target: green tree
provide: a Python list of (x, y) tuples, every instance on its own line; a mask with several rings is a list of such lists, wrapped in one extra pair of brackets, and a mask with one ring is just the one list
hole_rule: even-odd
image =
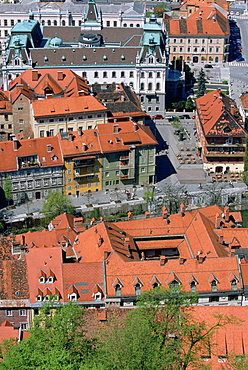
[(206, 84), (205, 73), (203, 69), (201, 68), (200, 72), (199, 73), (198, 81), (198, 85), (196, 97), (198, 98), (202, 96), (206, 93)]
[(220, 315), (216, 316), (214, 324), (210, 325), (204, 322), (199, 322), (192, 314), (192, 305), (197, 299), (196, 295), (183, 292), (177, 287), (168, 289), (159, 287), (143, 293), (140, 297), (138, 303), (138, 308), (129, 312), (123, 320), (116, 319), (100, 332), (100, 337), (97, 360), (103, 364), (105, 370), (177, 370), (200, 369), (207, 368), (202, 366), (201, 355), (207, 352), (211, 349), (211, 336), (215, 330), (224, 325), (235, 322), (235, 318)]
[(7, 200), (9, 206), (10, 199), (11, 201), (12, 199), (12, 185), (9, 175), (7, 175), (4, 183), (3, 188), (5, 196), (6, 201)]
[(194, 108), (194, 103), (191, 97), (188, 97), (185, 104), (185, 109), (188, 111), (192, 111)]
[(68, 196), (58, 191), (53, 191), (49, 193), (48, 194), (43, 204), (42, 210), (40, 211), (44, 214), (45, 218), (45, 221), (48, 222), (60, 214), (65, 213), (72, 213), (74, 212), (74, 208)]
[(10, 349), (4, 357), (4, 359), (0, 364), (0, 370), (18, 370), (22, 369), (29, 370), (34, 369), (45, 370), (49, 369), (54, 370), (78, 370), (82, 364), (86, 363), (87, 358), (91, 356), (93, 350), (92, 341), (86, 338), (84, 328), (85, 324), (84, 315), (84, 310), (78, 305), (69, 304), (64, 306), (59, 305), (55, 308), (49, 305), (45, 305), (41, 310), (40, 316), (34, 318), (34, 323), (29, 337)]

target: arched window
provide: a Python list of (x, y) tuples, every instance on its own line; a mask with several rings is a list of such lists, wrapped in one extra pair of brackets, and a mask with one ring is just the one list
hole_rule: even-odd
[(43, 24), (41, 25), (45, 25), (45, 21), (43, 19), (41, 23)]
[(194, 281), (193, 280), (190, 284), (191, 293), (192, 292), (196, 292), (196, 282)]
[(51, 26), (51, 20), (48, 20), (47, 23), (48, 26)]
[(127, 24), (125, 23), (124, 22), (123, 27), (127, 27)]
[(133, 27), (133, 24), (130, 24), (130, 27)]
[(151, 72), (149, 72), (148, 77), (151, 78), (153, 77), (153, 73)]
[(121, 296), (122, 294), (121, 288), (122, 288), (120, 284), (116, 284), (115, 287), (115, 295), (117, 296)]
[(57, 26), (57, 20), (54, 20), (53, 24), (55, 25), (53, 26)]
[(144, 83), (141, 83), (140, 88), (142, 90), (144, 90)]
[(65, 20), (62, 20), (62, 26), (65, 26)]
[(234, 278), (231, 282), (231, 286), (232, 290), (237, 290), (237, 280), (235, 279)]
[(156, 287), (160, 287), (159, 286), (158, 282), (154, 282), (152, 285), (153, 289), (158, 288)]
[(148, 86), (148, 90), (151, 91), (152, 89), (152, 83), (149, 83)]
[(136, 24), (136, 28), (137, 26), (139, 29), (140, 25), (141, 24)]
[(215, 292), (218, 290), (217, 287), (217, 281), (215, 280), (214, 279), (211, 283), (211, 289), (214, 293)]
[(14, 65), (15, 64), (16, 65), (20, 65), (20, 60), (19, 59), (15, 59)]
[(144, 102), (144, 96), (142, 96), (141, 95), (140, 100), (141, 103)]
[(144, 72), (141, 72), (141, 78), (144, 78)]
[(141, 287), (140, 283), (136, 283), (134, 287), (135, 289), (135, 295), (140, 295), (141, 293)]
[(160, 83), (157, 83), (156, 86), (156, 90), (160, 90)]

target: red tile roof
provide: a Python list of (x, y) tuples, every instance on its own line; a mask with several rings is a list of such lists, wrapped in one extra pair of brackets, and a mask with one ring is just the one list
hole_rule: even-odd
[(33, 101), (32, 104), (34, 115), (34, 117), (55, 116), (59, 115), (92, 112), (107, 111), (107, 108), (97, 101), (96, 97), (89, 95), (87, 96), (73, 96), (69, 97), (53, 98)]
[[(0, 160), (0, 170), (5, 172), (14, 171), (18, 170), (18, 158), (23, 157), (37, 155), (41, 167), (59, 166), (63, 165), (63, 160), (58, 138), (59, 137), (44, 137), (46, 138), (28, 139), (17, 141), (17, 150), (14, 150), (14, 142), (10, 141), (0, 142), (0, 158), (8, 158), (8, 161)], [(48, 146), (51, 146), (51, 151), (48, 151)]]
[(75, 73), (69, 69), (60, 68), (62, 69), (47, 68), (49, 69), (34, 69), (36, 70), (28, 69), (26, 70), (19, 76), (12, 81), (11, 81), (9, 89), (11, 92), (14, 91), (15, 86), (24, 84), (30, 88), (35, 94), (40, 95), (44, 95), (45, 93), (44, 89), (48, 87), (53, 89), (55, 95), (63, 91), (65, 96), (77, 96), (79, 93), (88, 95), (90, 92), (90, 88), (86, 80)]
[(175, 19), (165, 20), (167, 25), (168, 33), (170, 37), (175, 36), (192, 35), (201, 35), (206, 37), (211, 36), (222, 36), (229, 35), (230, 32), (228, 20), (219, 10), (214, 7), (203, 7), (198, 10), (190, 15), (187, 19)]
[[(244, 129), (241, 124), (242, 124), (241, 117), (236, 106), (235, 101), (230, 98), (218, 89), (208, 93), (201, 97), (196, 99), (196, 103), (197, 111), (198, 115), (204, 135), (212, 135), (216, 136), (219, 135), (227, 137), (236, 135), (239, 136), (246, 136)], [(232, 130), (228, 131), (223, 131), (227, 126)]]

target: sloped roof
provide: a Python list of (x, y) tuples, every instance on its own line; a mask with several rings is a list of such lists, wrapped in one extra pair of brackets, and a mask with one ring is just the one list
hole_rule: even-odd
[[(235, 101), (217, 89), (204, 95), (204, 96), (197, 98), (196, 101), (197, 112), (200, 120), (201, 126), (205, 135), (211, 135), (215, 136), (219, 135), (228, 137), (229, 136), (246, 136), (245, 131), (241, 124), (242, 124), (242, 120), (236, 105)], [(228, 127), (227, 131), (224, 130)]]
[(203, 7), (198, 10), (190, 15), (187, 19), (173, 19), (165, 20), (166, 28), (170, 37), (177, 36), (190, 35), (194, 36), (195, 35), (207, 37), (208, 36), (222, 36), (229, 35), (230, 32), (228, 20), (219, 10), (214, 7)]
[[(8, 161), (0, 160), (0, 171), (11, 171), (18, 170), (18, 158), (21, 157), (37, 155), (41, 166), (43, 167), (63, 165), (63, 159), (57, 135), (54, 137), (49, 137), (32, 139), (28, 139), (22, 140), (17, 142), (18, 149), (14, 151), (13, 141), (0, 142), (0, 158), (8, 158)], [(51, 151), (46, 150), (48, 145), (51, 145)], [(57, 158), (55, 161), (55, 157)]]
[(89, 95), (87, 96), (73, 96), (69, 97), (53, 98), (41, 100), (36, 100), (32, 102), (34, 117), (56, 116), (59, 115), (80, 113), (91, 112), (103, 111), (107, 111), (107, 108), (97, 101), (96, 97)]

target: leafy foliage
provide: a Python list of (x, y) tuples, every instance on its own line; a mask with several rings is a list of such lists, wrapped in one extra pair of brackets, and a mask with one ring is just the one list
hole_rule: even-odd
[(186, 101), (185, 106), (186, 111), (192, 111), (194, 108), (194, 103), (191, 97), (188, 97)]
[(11, 201), (12, 199), (12, 185), (9, 175), (7, 175), (4, 183), (3, 188), (5, 196), (6, 199), (9, 204), (10, 199)]
[(198, 83), (198, 87), (196, 97), (198, 98), (202, 96), (206, 93), (206, 84), (205, 73), (203, 69), (201, 67), (200, 73), (199, 71)]
[(41, 211), (45, 216), (46, 223), (50, 221), (57, 216), (63, 213), (72, 213), (74, 212), (74, 208), (68, 196), (58, 191), (51, 191), (47, 196), (43, 204), (42, 211)]
[(67, 305), (57, 307), (49, 315), (50, 307), (45, 305), (42, 309), (40, 316), (35, 317), (34, 324), (29, 337), (12, 348), (6, 355), (3, 362), (0, 362), (0, 370), (18, 370), (22, 369), (29, 370), (36, 368), (40, 370), (54, 369), (73, 370), (78, 370), (81, 364), (85, 363), (87, 358), (92, 352), (92, 344), (90, 340), (86, 338), (83, 328), (84, 326), (83, 309), (76, 305)]

